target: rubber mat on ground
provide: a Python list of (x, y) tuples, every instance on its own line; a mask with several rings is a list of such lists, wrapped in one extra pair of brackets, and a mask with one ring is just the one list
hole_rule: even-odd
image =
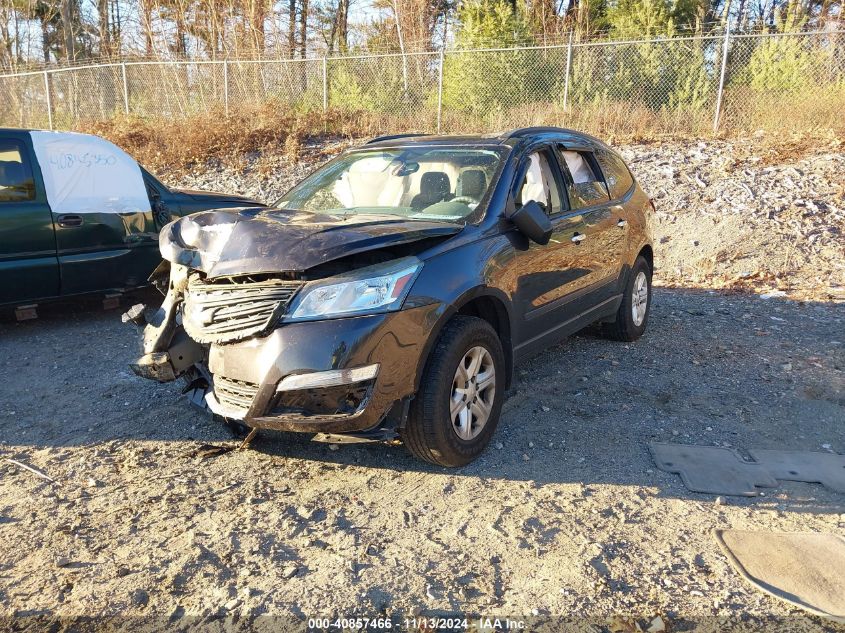
[(771, 450), (749, 449), (750, 455), (767, 470), (775, 478), (779, 480), (810, 482), (820, 483), (836, 492), (845, 493), (845, 455), (807, 451)]
[(685, 486), (692, 491), (705, 493), (744, 496), (754, 496), (758, 494), (757, 487), (777, 487), (777, 480), (758, 464), (746, 462), (734, 451), (728, 448), (658, 443), (650, 443), (649, 447), (656, 466), (664, 471), (679, 474)]
[(756, 449), (748, 450), (754, 461), (746, 461), (735, 450), (726, 448), (690, 445), (651, 443), (649, 447), (656, 466), (662, 470), (680, 475), (685, 486), (691, 491), (723, 495), (754, 496), (760, 493), (758, 488), (769, 488), (778, 486), (778, 480), (820, 483), (836, 492), (845, 493), (845, 455), (807, 451), (771, 450)]

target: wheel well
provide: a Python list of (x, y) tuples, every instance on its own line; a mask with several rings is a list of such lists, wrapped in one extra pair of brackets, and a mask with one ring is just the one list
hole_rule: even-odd
[(480, 296), (469, 301), (458, 309), (457, 314), (481, 318), (488, 322), (496, 332), (502, 344), (506, 365), (506, 385), (510, 387), (513, 371), (513, 350), (512, 346), (510, 322), (507, 311), (501, 300), (490, 296)]
[(643, 256), (646, 260), (652, 273), (654, 272), (654, 266), (653, 251), (651, 245), (645, 245), (638, 254), (638, 256)]

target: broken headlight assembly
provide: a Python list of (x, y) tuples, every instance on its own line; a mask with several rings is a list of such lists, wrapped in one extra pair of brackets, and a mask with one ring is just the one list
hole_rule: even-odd
[(379, 313), (399, 310), (423, 264), (417, 257), (406, 257), (382, 264), (367, 267), (345, 274), (307, 283), (297, 295), (291, 304), (284, 322), (294, 322)]

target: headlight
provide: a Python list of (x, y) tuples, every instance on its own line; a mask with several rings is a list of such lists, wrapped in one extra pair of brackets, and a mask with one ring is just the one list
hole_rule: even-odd
[(179, 234), (182, 241), (187, 247), (194, 248), (199, 245), (201, 234), (201, 226), (189, 218), (187, 218), (179, 224)]
[(297, 294), (284, 321), (295, 321), (377, 313), (398, 310), (401, 306), (423, 264), (417, 257), (407, 257), (384, 264), (363, 268), (346, 274), (309, 283)]

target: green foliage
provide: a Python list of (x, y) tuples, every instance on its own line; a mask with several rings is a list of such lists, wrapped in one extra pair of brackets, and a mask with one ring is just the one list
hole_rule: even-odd
[(645, 39), (655, 37), (673, 37), (677, 32), (679, 26), (685, 29), (694, 29), (698, 32), (700, 22), (706, 11), (706, 0), (612, 0), (606, 12), (606, 23), (615, 36), (626, 39)]
[(533, 43), (530, 24), (522, 12), (515, 10), (514, 5), (504, 0), (470, 0), (461, 5), (459, 12), (460, 27), (457, 33), (456, 40), (458, 48), (470, 49), (494, 46), (504, 47), (529, 44)]
[(394, 64), (380, 64), (378, 77), (373, 77), (371, 81), (366, 81), (361, 67), (350, 67), (343, 60), (333, 60), (329, 62), (329, 103), (334, 107), (345, 108), (350, 111), (363, 110), (370, 112), (389, 112), (397, 107), (397, 99), (401, 99), (404, 91), (400, 58), (389, 57), (384, 59), (392, 60)]
[(332, 106), (353, 109), (376, 110), (380, 104), (377, 96), (372, 88), (365, 88), (360, 79), (344, 67), (332, 64), (329, 87), (329, 102)]
[(674, 20), (667, 2), (663, 0), (619, 0), (608, 9), (607, 16), (608, 22), (615, 36), (625, 39), (645, 39), (655, 37), (671, 37), (675, 31)]
[(780, 93), (797, 92), (813, 85), (816, 72), (824, 62), (825, 52), (806, 47), (803, 36), (788, 36), (767, 38), (759, 42), (750, 57), (748, 64), (730, 85), (749, 85), (753, 90)]
[(659, 43), (628, 44), (611, 47), (588, 47), (575, 49), (570, 85), (571, 103), (578, 105), (594, 104), (602, 102), (623, 102), (639, 104), (653, 111), (668, 110), (700, 110), (710, 103), (715, 92), (713, 71), (708, 69), (704, 46), (699, 40)]
[[(447, 55), (444, 61), (443, 82), (443, 104), (445, 108), (476, 114), (486, 115), (539, 98), (547, 98), (555, 80), (556, 71), (538, 51), (522, 50), (502, 52), (493, 51), (454, 53)], [(490, 47), (492, 42), (501, 47), (532, 44), (530, 27), (524, 15), (504, 0), (471, 0), (462, 5), (460, 11), (460, 28), (457, 34), (457, 47), (466, 50)]]
[[(571, 85), (572, 103), (585, 104), (611, 101), (641, 104), (652, 111), (669, 110), (700, 110), (708, 104), (714, 92), (712, 68), (709, 72), (702, 42), (694, 40), (681, 42), (620, 44), (616, 46), (578, 48), (575, 52)], [(615, 37), (622, 39), (673, 38), (677, 33), (675, 25), (679, 21), (686, 23), (693, 21), (699, 8), (698, 0), (616, 0), (608, 7), (607, 18), (608, 24)]]
[(677, 47), (673, 49), (674, 63), (670, 62), (673, 73), (671, 88), (668, 94), (666, 104), (669, 109), (679, 111), (685, 109), (699, 111), (707, 107), (715, 95), (716, 85), (716, 79), (708, 74), (706, 64), (704, 46), (698, 41), (693, 41), (683, 44), (679, 42)]

